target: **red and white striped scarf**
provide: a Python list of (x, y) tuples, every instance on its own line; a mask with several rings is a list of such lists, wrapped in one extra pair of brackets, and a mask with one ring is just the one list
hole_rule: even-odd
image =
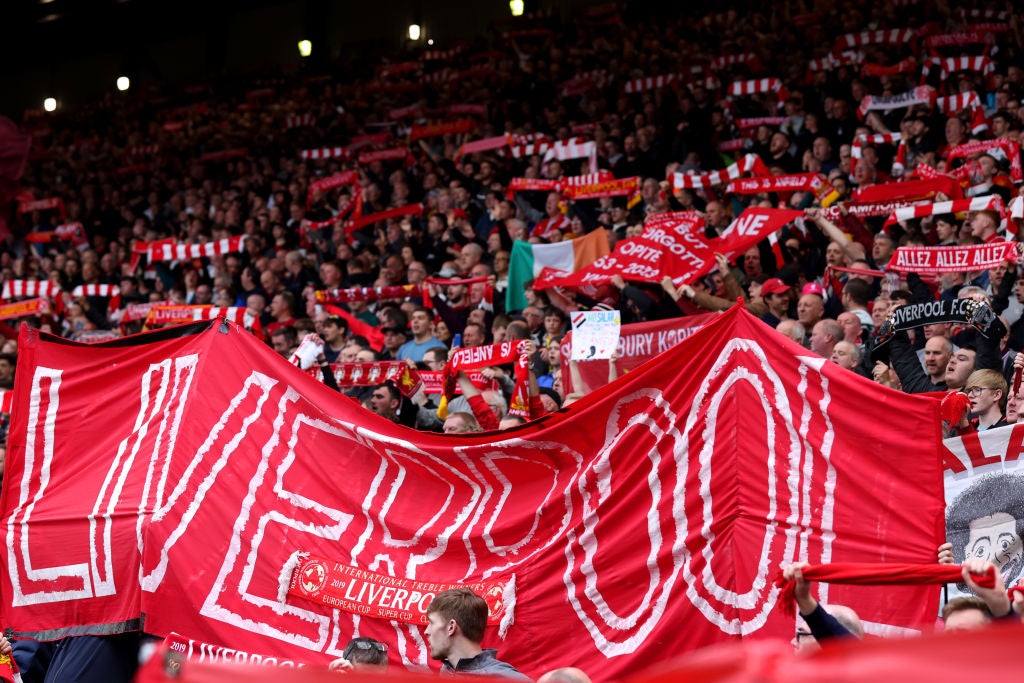
[(483, 104), (465, 103), (450, 104), (445, 109), (446, 114), (450, 116), (468, 116), (487, 117), (487, 105)]
[(974, 8), (970, 9), (960, 8), (961, 18), (980, 19), (988, 21), (994, 20), (1004, 22), (1009, 18), (1009, 12), (1005, 10)]
[(288, 114), (285, 118), (285, 125), (286, 129), (292, 129), (302, 127), (311, 127), (315, 125), (316, 117), (313, 113), (305, 113), (303, 114)]
[(583, 158), (589, 159), (589, 169), (595, 172), (597, 168), (597, 143), (593, 141), (584, 141), (579, 138), (571, 138), (565, 141), (557, 141), (545, 152), (544, 163), (554, 159), (561, 161)]
[(247, 235), (241, 235), (202, 244), (190, 244), (178, 243), (168, 240), (136, 243), (133, 252), (145, 254), (149, 263), (164, 261), (195, 259), (231, 253), (240, 251)]
[(458, 79), (458, 73), (454, 70), (445, 68), (441, 70), (420, 75), (420, 80), (425, 83), (443, 83), (452, 82)]
[(9, 301), (13, 298), (22, 297), (46, 297), (54, 300), (60, 297), (62, 291), (58, 285), (49, 281), (44, 281), (17, 279), (5, 281), (1, 297), (5, 301)]
[(559, 90), (563, 97), (570, 97), (582, 95), (592, 89), (599, 89), (604, 88), (608, 81), (607, 71), (603, 69), (596, 69), (591, 71), (578, 74), (572, 78), (562, 82), (559, 86)]
[(968, 108), (973, 109), (982, 105), (978, 94), (974, 91), (970, 91), (949, 96), (942, 97), (938, 97), (935, 102), (936, 109), (947, 116), (955, 115), (961, 111)]
[(932, 107), (936, 94), (931, 86), (923, 85), (901, 94), (887, 97), (868, 95), (863, 98), (857, 110), (859, 116), (862, 120), (869, 111), (887, 111), (919, 104), (927, 104)]
[(664, 88), (681, 77), (677, 74), (664, 74), (651, 77), (643, 77), (625, 82), (623, 86), (623, 92), (627, 94), (633, 94), (651, 90)]
[[(554, 140), (541, 133), (532, 133), (534, 134), (520, 135), (513, 136), (509, 144), (509, 149), (508, 153), (513, 157), (518, 159), (536, 154), (544, 154), (549, 149)], [(505, 156), (503, 149), (499, 151), (499, 156)]]
[(987, 196), (931, 203), (900, 208), (894, 210), (886, 221), (883, 227), (887, 227), (897, 222), (936, 215), (963, 212), (971, 212), (988, 210), (997, 211), (1002, 215), (1004, 211), (1004, 206), (1002, 200), (998, 195)]
[(116, 311), (120, 306), (120, 289), (117, 285), (103, 284), (85, 284), (76, 286), (71, 295), (76, 298), (86, 296), (105, 297), (109, 297), (108, 307), (110, 312)]
[(853, 175), (858, 160), (862, 158), (863, 153), (862, 149), (865, 144), (899, 144), (897, 158), (893, 165), (895, 170), (897, 162), (900, 168), (900, 173), (894, 173), (894, 175), (902, 175), (902, 170), (905, 166), (906, 152), (901, 133), (890, 133), (888, 134), (862, 134), (857, 136), (854, 140), (851, 146), (851, 159), (850, 174)]
[(878, 30), (846, 34), (838, 38), (833, 47), (833, 53), (841, 52), (847, 49), (876, 44), (900, 45), (908, 43), (915, 38), (915, 30), (910, 28), (900, 29)]
[(743, 81), (738, 81), (731, 83), (726, 94), (730, 97), (743, 96), (761, 93), (772, 93), (776, 94), (778, 106), (782, 106), (789, 95), (780, 78), (763, 78)]
[(341, 146), (327, 147), (301, 150), (299, 154), (300, 158), (304, 160), (318, 160), (334, 158), (349, 158), (350, 154), (346, 148)]
[(412, 61), (400, 63), (377, 66), (377, 78), (386, 78), (395, 75), (399, 75), (407, 73), (418, 72), (422, 70), (421, 63)]
[(128, 153), (131, 156), (137, 156), (154, 155), (158, 153), (160, 149), (159, 144), (152, 144), (148, 145), (136, 145), (129, 148)]
[(943, 81), (947, 80), (953, 73), (961, 71), (970, 71), (975, 73), (979, 72), (987, 77), (994, 73), (995, 65), (991, 60), (984, 56), (974, 56), (962, 55), (962, 56), (946, 58), (941, 61), (940, 66), (941, 66), (940, 77)]
[(673, 173), (670, 179), (673, 191), (685, 188), (707, 190), (714, 186), (725, 184), (747, 173), (751, 173), (756, 176), (769, 176), (770, 172), (757, 154), (748, 154), (724, 170), (710, 172), (697, 175), (678, 172)]
[(343, 289), (315, 290), (314, 295), (316, 303), (346, 303), (358, 301), (374, 301), (384, 299), (403, 299), (409, 297), (421, 297), (425, 294), (423, 288), (418, 285), (398, 285), (396, 286), (372, 287), (359, 287)]
[(808, 64), (808, 70), (812, 72), (834, 70), (842, 66), (859, 65), (864, 62), (865, 56), (863, 52), (859, 51), (846, 50), (839, 53), (831, 53), (822, 58), (810, 60)]
[(749, 63), (753, 64), (759, 62), (758, 56), (752, 52), (735, 55), (722, 55), (715, 58), (711, 61), (710, 66), (713, 70), (720, 70), (729, 66), (740, 64)]
[(466, 50), (466, 45), (458, 45), (458, 46), (445, 50), (425, 50), (421, 57), (421, 61), (449, 61)]

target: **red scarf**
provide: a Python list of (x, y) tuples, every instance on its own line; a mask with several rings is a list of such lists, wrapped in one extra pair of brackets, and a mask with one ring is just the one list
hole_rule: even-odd
[(900, 247), (896, 249), (887, 266), (888, 271), (936, 274), (954, 272), (972, 272), (984, 270), (997, 266), (1006, 261), (1017, 263), (1019, 254), (1015, 242), (995, 242), (990, 244), (943, 247), (939, 246), (923, 247)]
[(444, 389), (438, 413), (442, 418), (447, 417), (447, 405), (455, 391), (457, 372), (511, 363), (515, 363), (515, 387), (509, 407), (508, 414), (529, 418), (528, 369), (529, 357), (524, 353), (525, 339), (475, 347), (460, 348), (455, 350), (444, 369)]
[[(812, 565), (802, 568), (802, 574), (805, 580), (832, 583), (839, 583), (853, 585), (926, 585), (953, 583), (962, 580), (962, 569), (959, 565), (931, 564), (920, 565), (908, 564), (861, 563), (834, 563), (826, 565)], [(777, 603), (787, 616), (793, 616), (795, 612), (795, 582), (783, 579), (781, 574), (776, 580), (776, 585), (782, 589)], [(991, 568), (986, 574), (974, 577), (978, 584), (984, 587), (990, 588), (995, 586), (994, 570)]]

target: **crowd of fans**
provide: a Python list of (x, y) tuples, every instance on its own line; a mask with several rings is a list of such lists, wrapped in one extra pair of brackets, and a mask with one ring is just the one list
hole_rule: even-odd
[[(324, 380), (383, 416), (421, 429), (454, 432), (510, 427), (565, 405), (578, 396), (564, 393), (559, 354), (569, 311), (617, 307), (625, 324), (724, 309), (742, 298), (748, 309), (782, 334), (865, 378), (909, 392), (961, 391), (966, 398), (949, 418), (949, 434), (1015, 423), (1022, 396), (1009, 388), (1024, 362), (1024, 279), (1013, 259), (987, 270), (930, 277), (888, 269), (895, 248), (907, 245), (965, 245), (1019, 240), (1011, 205), (1024, 178), (1016, 177), (1024, 119), (1024, 28), (1010, 4), (963, 5), (907, 0), (823, 2), (748, 2), (702, 17), (682, 6), (670, 13), (609, 2), (573, 17), (527, 16), (470, 42), (368, 62), (353, 56), (324, 74), (295, 68), (251, 78), (233, 77), (122, 103), (107, 97), (77, 111), (27, 115), (23, 126), (34, 135), (19, 206), (0, 254), (3, 281), (40, 281), (60, 287), (51, 312), (5, 320), (0, 358), (0, 388), (12, 388), (18, 322), (84, 342), (139, 332), (147, 321), (127, 312), (157, 304), (245, 309), (241, 320), (287, 358), (312, 334)], [(506, 308), (510, 253), (516, 240), (549, 244), (605, 230), (611, 245), (642, 233), (645, 218), (672, 211), (699, 211), (707, 238), (719, 236), (748, 206), (789, 207), (805, 214), (765, 241), (693, 282), (636, 282), (617, 276), (606, 289), (526, 289), (526, 307)], [(436, 395), (403, 396), (394, 382), (368, 386), (337, 381), (330, 364), (404, 360), (426, 373), (441, 371), (452, 349), (524, 339), (531, 359), (528, 409), (510, 412), (516, 389), (511, 365), (457, 376), (462, 395), (438, 418)], [(851, 210), (865, 189), (936, 177), (951, 178), (966, 196), (996, 196), (1002, 208), (924, 216), (884, 226), (885, 217)], [(821, 173), (836, 197), (801, 190), (744, 195), (676, 185), (673, 176), (723, 169), (745, 154), (755, 154), (772, 174)], [(1000, 317), (985, 334), (949, 321), (896, 332), (877, 354), (878, 333), (898, 305), (962, 298), (985, 301)], [(512, 179), (550, 180), (601, 172), (639, 180), (639, 196), (569, 201), (557, 191), (508, 191)], [(168, 239), (179, 245), (211, 244), (244, 234), (240, 250), (162, 261), (144, 246)], [(547, 158), (543, 146), (572, 140), (596, 142), (596, 155), (577, 159)], [(510, 144), (462, 154), (463, 144), (504, 135)], [(924, 84), (933, 96), (872, 109)], [(965, 157), (949, 153), (972, 141), (1006, 140)], [(80, 285), (116, 285), (119, 298), (96, 293)], [(729, 86), (757, 78), (765, 85), (747, 93)], [(350, 170), (356, 181), (320, 184)], [(361, 286), (377, 294), (335, 296)], [(411, 297), (389, 288), (419, 286)], [(29, 203), (59, 197), (60, 207)], [(972, 58), (948, 67), (947, 58)]]

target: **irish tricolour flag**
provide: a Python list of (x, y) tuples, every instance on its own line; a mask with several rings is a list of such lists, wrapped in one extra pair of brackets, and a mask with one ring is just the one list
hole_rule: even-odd
[(570, 273), (590, 265), (598, 258), (611, 252), (605, 229), (599, 227), (583, 237), (551, 244), (532, 244), (518, 239), (513, 245), (510, 260), (508, 284), (506, 295), (506, 311), (517, 311), (523, 309), (527, 304), (524, 293), (526, 283), (536, 278), (545, 267)]

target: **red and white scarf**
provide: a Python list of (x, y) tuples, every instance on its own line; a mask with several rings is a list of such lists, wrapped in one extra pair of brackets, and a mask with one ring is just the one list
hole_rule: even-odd
[(1015, 184), (1024, 182), (1024, 170), (1021, 165), (1019, 143), (1007, 139), (999, 138), (986, 141), (976, 141), (965, 143), (954, 148), (947, 154), (947, 160), (951, 161), (958, 158), (986, 153), (995, 148), (1002, 150), (1010, 164), (1010, 178)]
[[(539, 154), (544, 154), (549, 150), (554, 141), (543, 134), (536, 133), (534, 134), (521, 135), (513, 136), (512, 140), (509, 144), (509, 153), (512, 157), (517, 159)], [(499, 156), (504, 156), (503, 152), (499, 151)]]
[(886, 221), (884, 227), (902, 221), (936, 215), (963, 212), (972, 212), (988, 210), (1004, 213), (1004, 206), (1002, 200), (998, 195), (987, 196), (931, 203), (900, 208), (894, 210)]
[(290, 114), (285, 117), (285, 125), (286, 129), (290, 129), (302, 127), (311, 127), (315, 125), (316, 117), (313, 113), (305, 113), (303, 114)]
[(906, 148), (902, 141), (902, 137), (901, 133), (890, 133), (888, 134), (862, 134), (856, 137), (851, 146), (851, 159), (850, 174), (853, 174), (858, 160), (862, 158), (862, 149), (865, 144), (898, 144), (897, 157), (893, 164), (894, 172), (898, 163), (900, 172), (892, 175), (902, 175), (902, 171), (905, 166), (906, 154)]
[(456, 156), (456, 161), (460, 160), (464, 155), (489, 151), (506, 147), (511, 143), (512, 137), (508, 135), (503, 135), (464, 143), (460, 148)]
[(755, 154), (748, 154), (724, 170), (699, 174), (687, 174), (679, 172), (674, 172), (670, 178), (673, 191), (685, 188), (707, 190), (714, 186), (725, 184), (747, 173), (751, 173), (756, 176), (767, 176), (771, 175), (761, 159)]
[(49, 281), (42, 281), (18, 279), (16, 280), (9, 280), (4, 283), (2, 294), (0, 296), (4, 301), (9, 301), (13, 298), (24, 297), (45, 297), (56, 300), (61, 295), (62, 291), (58, 285)]
[(633, 94), (656, 89), (660, 89), (671, 84), (681, 77), (677, 74), (665, 74), (651, 77), (643, 77), (625, 82), (623, 86), (623, 92), (627, 94)]
[(109, 297), (108, 307), (110, 314), (120, 308), (120, 289), (118, 286), (109, 284), (85, 284), (76, 286), (71, 295), (76, 298), (85, 296), (104, 297)]
[(149, 145), (136, 145), (129, 148), (128, 153), (131, 156), (146, 156), (158, 154), (160, 148), (159, 144), (151, 144)]
[(528, 365), (529, 360), (525, 352), (526, 340), (518, 340), (496, 344), (455, 349), (444, 369), (444, 389), (438, 413), (443, 419), (447, 413), (447, 404), (454, 395), (457, 373), (461, 371), (472, 370), (515, 362), (515, 386), (509, 406), (508, 414), (529, 418)]
[(908, 43), (915, 38), (915, 29), (900, 29), (879, 30), (845, 34), (837, 39), (833, 47), (833, 53), (837, 53), (847, 49), (876, 44), (899, 45)]
[(301, 150), (299, 154), (300, 158), (304, 160), (317, 160), (333, 158), (348, 158), (350, 155), (346, 147), (336, 146), (334, 147), (327, 147)]
[(914, 272), (922, 274), (935, 274), (955, 272), (972, 272), (990, 269), (1005, 262), (1016, 263), (1019, 257), (1017, 244), (1012, 242), (994, 242), (989, 244), (954, 246), (908, 247), (898, 247), (887, 265), (887, 270), (899, 272)]
[(737, 194), (756, 194), (768, 192), (792, 192), (801, 191), (814, 193), (823, 207), (829, 206), (838, 198), (838, 194), (821, 174), (812, 173), (757, 177), (732, 180), (727, 186), (725, 192)]
[(66, 215), (63, 199), (59, 197), (52, 197), (41, 199), (29, 199), (19, 201), (17, 210), (19, 214), (28, 213), (35, 211), (57, 210), (63, 220)]
[(759, 62), (758, 56), (752, 52), (735, 55), (725, 55), (719, 56), (713, 59), (710, 64), (710, 68), (717, 71), (730, 66), (747, 63), (754, 64)]
[(233, 159), (247, 157), (249, 153), (248, 148), (235, 148), (210, 152), (202, 154), (197, 160), (201, 163), (209, 163), (225, 161)]
[(857, 111), (859, 117), (863, 119), (869, 111), (886, 111), (913, 106), (919, 104), (926, 104), (932, 106), (936, 95), (935, 91), (931, 86), (923, 85), (898, 95), (888, 97), (868, 95), (862, 99)]
[(781, 107), (789, 95), (781, 79), (777, 78), (764, 78), (741, 81), (731, 83), (726, 94), (730, 97), (744, 96), (761, 93), (774, 93), (777, 98), (777, 104)]
[(144, 249), (141, 253), (145, 254), (149, 263), (178, 260), (195, 259), (227, 254), (240, 251), (247, 235), (240, 235), (202, 244), (187, 244), (164, 241), (144, 243), (136, 243), (133, 251)]
[[(393, 382), (403, 396), (411, 397), (424, 386), (417, 370), (409, 367), (404, 361), (377, 361), (362, 363), (334, 363), (329, 366), (339, 387), (370, 386), (375, 386), (388, 381)], [(322, 381), (321, 369), (315, 366), (308, 370), (308, 374)]]
[(398, 285), (396, 286), (372, 287), (360, 287), (343, 289), (315, 290), (314, 296), (317, 303), (347, 303), (359, 301), (374, 301), (384, 299), (403, 299), (409, 297), (421, 297), (425, 294), (423, 288), (418, 285)]
[(597, 143), (593, 141), (584, 141), (579, 138), (572, 138), (568, 140), (554, 142), (544, 155), (544, 163), (554, 159), (563, 161), (581, 158), (589, 158), (589, 168), (592, 172), (597, 170)]
[(860, 51), (847, 50), (839, 53), (831, 53), (822, 58), (810, 60), (808, 64), (808, 70), (812, 72), (823, 71), (831, 71), (843, 66), (859, 65), (863, 63), (865, 59), (864, 53)]

